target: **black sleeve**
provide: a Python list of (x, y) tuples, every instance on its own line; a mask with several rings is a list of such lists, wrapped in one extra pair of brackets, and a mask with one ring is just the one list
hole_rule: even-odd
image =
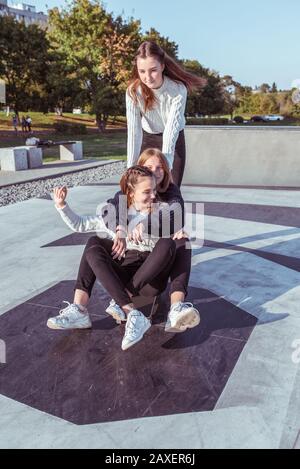
[[(181, 210), (181, 224), (177, 222), (175, 227), (175, 221), (174, 210), (170, 207), (170, 234), (172, 235), (184, 227), (185, 223), (185, 214), (184, 201), (180, 190), (176, 184), (170, 183), (169, 187), (165, 193), (158, 193), (158, 201), (166, 202), (171, 206), (173, 204), (180, 204)], [(160, 213), (159, 219), (160, 223), (159, 236), (162, 237), (162, 214)], [(148, 218), (148, 233), (151, 233), (151, 215)]]

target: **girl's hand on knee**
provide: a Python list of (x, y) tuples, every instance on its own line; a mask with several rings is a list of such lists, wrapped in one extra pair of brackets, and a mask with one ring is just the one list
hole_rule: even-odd
[(125, 257), (126, 245), (126, 240), (123, 236), (122, 238), (120, 232), (117, 232), (113, 243), (111, 254), (114, 260), (115, 259), (117, 258), (119, 260), (123, 257)]
[(173, 235), (172, 239), (174, 240), (176, 239), (189, 238), (188, 234), (182, 229), (178, 231)]
[(65, 205), (65, 200), (67, 196), (67, 187), (60, 187), (62, 188), (56, 187), (53, 192), (53, 197), (55, 204), (58, 208), (63, 208)]
[(128, 237), (129, 239), (137, 244), (143, 241), (143, 234), (145, 230), (144, 224), (140, 223), (132, 230), (132, 232), (128, 234)]

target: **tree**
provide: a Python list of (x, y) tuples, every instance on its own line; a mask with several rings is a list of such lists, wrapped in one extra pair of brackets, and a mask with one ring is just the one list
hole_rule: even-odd
[(37, 101), (39, 101), (46, 78), (48, 70), (49, 58), (48, 49), (49, 45), (45, 31), (41, 29), (36, 25), (32, 25), (26, 26), (24, 22), (19, 22), (10, 16), (0, 16), (0, 77), (6, 81), (7, 103), (18, 113), (21, 109), (24, 110), (30, 106), (34, 106)]
[(271, 93), (277, 93), (278, 91), (277, 86), (275, 82), (273, 82), (271, 89)]
[(237, 92), (237, 87), (239, 84), (235, 81), (234, 81), (232, 76), (228, 75), (226, 75), (222, 77), (223, 92), (224, 98), (224, 112), (230, 114), (231, 120), (233, 119), (233, 114), (238, 105)]
[(261, 96), (260, 111), (263, 114), (277, 114), (279, 111), (279, 106), (274, 95), (270, 94), (266, 94)]
[(49, 73), (48, 73), (45, 85), (46, 95), (44, 101), (47, 108), (59, 110), (61, 116), (64, 111), (70, 111), (75, 107), (81, 107), (85, 101), (82, 97), (83, 91), (80, 80), (77, 75), (75, 67), (68, 64), (65, 56), (56, 51), (50, 50), (50, 60)]
[(132, 67), (131, 63), (136, 49), (140, 41), (140, 22), (132, 19), (127, 23), (120, 17), (114, 18), (112, 14), (106, 11), (99, 0), (74, 0), (69, 7), (59, 11), (56, 7), (49, 12), (50, 25), (49, 36), (53, 49), (58, 53), (62, 54), (66, 59), (66, 65), (76, 70), (76, 76), (80, 82), (82, 91), (79, 97), (95, 112), (97, 124), (100, 132), (105, 128), (109, 114), (114, 115), (117, 111), (120, 101), (124, 96), (124, 90)]
[(171, 57), (176, 60), (178, 60), (178, 45), (167, 37), (161, 36), (159, 32), (153, 28), (149, 28), (151, 29), (145, 33), (142, 37), (142, 41), (152, 41), (156, 43)]
[(215, 72), (203, 67), (197, 60), (182, 60), (181, 63), (186, 70), (196, 75), (206, 78), (207, 82), (206, 86), (201, 91), (195, 91), (188, 96), (186, 111), (188, 115), (202, 114), (207, 115), (217, 114), (223, 111), (224, 104), (224, 100), (222, 87), (219, 75)]
[(259, 88), (261, 93), (266, 93), (270, 92), (271, 87), (270, 86), (270, 85), (266, 83), (262, 83), (264, 84), (261, 84)]

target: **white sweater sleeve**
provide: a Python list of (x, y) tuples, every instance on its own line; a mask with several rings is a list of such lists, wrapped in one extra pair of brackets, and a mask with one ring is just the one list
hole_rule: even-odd
[(61, 216), (61, 217), (70, 229), (76, 232), (92, 232), (103, 233), (102, 237), (106, 237), (114, 239), (115, 233), (107, 228), (102, 217), (97, 215), (87, 216), (80, 216), (73, 212), (71, 208), (67, 204), (62, 208), (55, 207)]
[(126, 93), (126, 106), (127, 128), (127, 168), (133, 166), (137, 161), (139, 157), (142, 143), (142, 130), (141, 115), (139, 107), (134, 103), (127, 90)]
[(180, 127), (185, 118), (184, 115), (186, 105), (187, 95), (187, 89), (183, 84), (182, 91), (175, 97), (173, 99), (170, 111), (165, 129), (163, 133), (163, 141), (162, 152), (167, 159), (170, 170), (173, 166), (175, 148), (179, 133)]

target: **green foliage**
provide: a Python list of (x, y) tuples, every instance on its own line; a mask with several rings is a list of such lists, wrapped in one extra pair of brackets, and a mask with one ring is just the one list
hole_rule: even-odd
[(194, 74), (207, 79), (207, 84), (203, 90), (190, 93), (188, 97), (187, 103), (186, 114), (191, 115), (201, 114), (208, 115), (217, 114), (223, 112), (224, 106), (224, 98), (219, 75), (202, 66), (197, 60), (183, 60), (181, 63), (185, 69)]
[(7, 103), (14, 108), (17, 113), (19, 109), (28, 109), (43, 92), (43, 87), (48, 72), (49, 58), (48, 50), (49, 46), (45, 31), (41, 29), (36, 25), (25, 26), (24, 22), (19, 22), (10, 16), (0, 16), (0, 77), (6, 81)]
[(277, 86), (275, 82), (273, 82), (271, 89), (271, 93), (277, 93), (278, 91)]
[[(100, 0), (70, 0), (63, 9), (54, 8), (49, 11), (49, 27), (46, 32), (35, 25), (26, 26), (23, 22), (18, 22), (9, 16), (0, 16), (0, 78), (4, 78), (7, 86), (7, 103), (17, 111), (35, 110), (45, 112), (58, 108), (66, 112), (75, 107), (82, 107), (95, 114), (99, 130), (104, 130), (110, 117), (115, 117), (125, 113), (125, 102), (124, 95), (132, 70), (132, 61), (139, 44), (145, 40), (155, 41), (173, 58), (178, 61), (189, 71), (207, 79), (207, 84), (203, 90), (188, 94), (186, 115), (207, 115), (262, 114), (280, 114), (297, 117), (300, 115), (299, 105), (294, 105), (291, 99), (291, 92), (278, 92), (275, 81), (271, 86), (264, 82), (253, 94), (252, 88), (243, 86), (228, 75), (221, 77), (218, 72), (205, 68), (196, 60), (178, 60), (178, 45), (168, 37), (162, 36), (154, 27), (142, 34), (140, 21), (130, 18), (125, 20), (122, 16), (115, 17)], [(234, 92), (228, 91), (230, 85), (234, 86)]]
[(50, 21), (49, 38), (55, 51), (65, 57), (65, 61), (70, 68), (76, 70), (76, 75), (81, 87), (81, 91), (78, 95), (78, 101), (88, 106), (95, 114), (99, 130), (104, 130), (109, 115), (114, 115), (119, 112), (120, 104), (124, 97), (125, 85), (131, 70), (131, 62), (135, 51), (140, 41), (140, 23), (132, 19), (126, 22), (120, 17), (114, 18), (112, 14), (107, 12), (100, 1), (74, 0), (67, 9), (61, 11), (56, 8), (50, 11)]

